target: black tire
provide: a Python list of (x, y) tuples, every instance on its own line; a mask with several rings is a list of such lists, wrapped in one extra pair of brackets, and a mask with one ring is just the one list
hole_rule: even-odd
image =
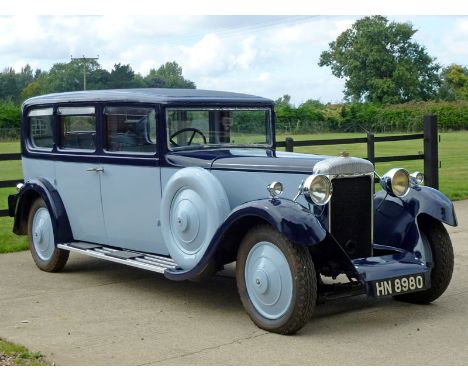
[[(313, 313), (317, 297), (317, 286), (316, 273), (312, 259), (307, 249), (296, 245), (289, 241), (280, 233), (272, 227), (268, 225), (261, 225), (251, 229), (245, 236), (242, 241), (238, 251), (236, 269), (236, 276), (238, 291), (243, 305), (253, 322), (262, 329), (281, 334), (291, 334), (296, 332), (302, 328), (310, 319)], [(292, 295), (291, 302), (286, 312), (280, 317), (276, 319), (270, 319), (265, 317), (256, 309), (249, 296), (245, 279), (245, 271), (246, 263), (249, 253), (254, 246), (261, 242), (268, 242), (273, 244), (280, 249), (288, 263), (292, 278)]]
[(55, 248), (53, 254), (48, 260), (44, 260), (39, 256), (34, 244), (33, 237), (32, 227), (33, 223), (33, 219), (37, 211), (41, 208), (48, 208), (42, 198), (37, 198), (32, 204), (29, 212), (28, 221), (28, 233), (29, 247), (34, 261), (38, 268), (44, 271), (49, 272), (58, 272), (62, 270), (65, 266), (69, 257), (69, 251), (64, 250)]
[(449, 235), (444, 226), (441, 222), (433, 219), (428, 218), (420, 221), (420, 228), (422, 232), (427, 239), (432, 251), (433, 263), (434, 264), (431, 273), (431, 287), (423, 291), (394, 296), (395, 300), (419, 304), (428, 304), (440, 297), (447, 288), (451, 280), (454, 266), (454, 254), (452, 244)]

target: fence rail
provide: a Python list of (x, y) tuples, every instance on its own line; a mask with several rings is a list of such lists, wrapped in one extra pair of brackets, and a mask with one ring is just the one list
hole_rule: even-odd
[[(276, 143), (276, 147), (284, 147), (287, 152), (293, 152), (295, 147), (318, 146), (344, 144), (351, 144), (366, 143), (367, 147), (367, 159), (373, 163), (391, 162), (395, 161), (424, 160), (425, 185), (438, 189), (439, 187), (439, 173), (438, 144), (439, 140), (437, 122), (437, 117), (434, 115), (425, 115), (423, 122), (423, 133), (386, 136), (377, 137), (372, 133), (367, 133), (367, 137), (353, 138), (320, 139), (297, 141), (290, 137)], [(416, 140), (423, 139), (424, 143), (424, 154), (415, 154), (391, 156), (375, 156), (375, 142), (390, 142), (399, 141)]]
[[(438, 189), (439, 187), (439, 173), (438, 144), (439, 140), (437, 122), (436, 116), (427, 114), (424, 118), (424, 132), (417, 134), (396, 135), (377, 137), (372, 133), (368, 133), (366, 137), (358, 138), (320, 139), (298, 141), (294, 141), (293, 138), (288, 137), (283, 141), (276, 142), (276, 147), (283, 147), (289, 152), (293, 152), (295, 147), (316, 146), (343, 144), (348, 144), (367, 143), (367, 159), (374, 164), (378, 162), (386, 162), (416, 160), (424, 160), (425, 185)], [(383, 142), (413, 140), (424, 139), (424, 153), (407, 155), (375, 157), (375, 142)], [(21, 160), (21, 154), (0, 154), (0, 161)], [(14, 187), (17, 183), (24, 181), (20, 179), (18, 180), (6, 180), (0, 181), (0, 188)], [(0, 210), (0, 217), (8, 216), (8, 210)]]

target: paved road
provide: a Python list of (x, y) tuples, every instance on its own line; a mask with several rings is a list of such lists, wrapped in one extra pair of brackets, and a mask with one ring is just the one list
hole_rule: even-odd
[(451, 286), (441, 298), (429, 306), (417, 306), (394, 301), (390, 298), (377, 301), (360, 297), (338, 301), (317, 307), (315, 316), (299, 334), (292, 336), (281, 336), (260, 330), (250, 321), (239, 302), (234, 279), (221, 275), (203, 283), (176, 283), (167, 280), (162, 276), (74, 254), (63, 273), (49, 274), (37, 270), (28, 252), (0, 255), (0, 337), (23, 344), (33, 350), (40, 351), (59, 365), (184, 365), (295, 364), (318, 365), (468, 365), (468, 201), (455, 203), (460, 226), (450, 230), (456, 254), (456, 267)]

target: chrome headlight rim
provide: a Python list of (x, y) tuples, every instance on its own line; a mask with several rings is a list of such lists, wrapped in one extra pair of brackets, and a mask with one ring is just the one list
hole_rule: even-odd
[[(308, 177), (304, 182), (302, 186), (302, 192), (304, 196), (308, 203), (313, 204), (320, 206), (326, 205), (330, 201), (332, 194), (332, 184), (330, 179), (328, 176), (321, 174), (313, 174)], [(324, 197), (320, 198), (317, 194), (324, 191)], [(320, 191), (320, 186), (323, 188)]]
[(276, 198), (280, 196), (283, 192), (284, 191), (284, 187), (282, 183), (278, 181), (274, 181), (267, 185), (267, 189), (269, 193), (271, 198)]
[[(396, 197), (401, 198), (405, 197), (408, 193), (410, 189), (411, 184), (410, 183), (410, 175), (406, 169), (402, 168), (393, 168), (383, 175), (380, 182), (383, 189), (391, 195)], [(406, 180), (404, 186), (404, 192), (397, 192), (398, 189), (401, 185), (397, 183), (397, 176), (402, 174)]]
[(410, 181), (412, 186), (419, 186), (423, 185), (424, 181), (424, 175), (423, 173), (419, 171), (416, 171), (410, 174)]

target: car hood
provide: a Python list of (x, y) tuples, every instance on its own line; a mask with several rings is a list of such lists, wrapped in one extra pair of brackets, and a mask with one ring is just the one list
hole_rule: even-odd
[(197, 166), (217, 170), (225, 170), (232, 171), (236, 170), (245, 171), (275, 172), (298, 173), (311, 174), (315, 164), (330, 157), (307, 154), (292, 153), (261, 149), (225, 149), (221, 150), (198, 150), (178, 152), (173, 152), (166, 155), (166, 159), (169, 164), (177, 166)]

